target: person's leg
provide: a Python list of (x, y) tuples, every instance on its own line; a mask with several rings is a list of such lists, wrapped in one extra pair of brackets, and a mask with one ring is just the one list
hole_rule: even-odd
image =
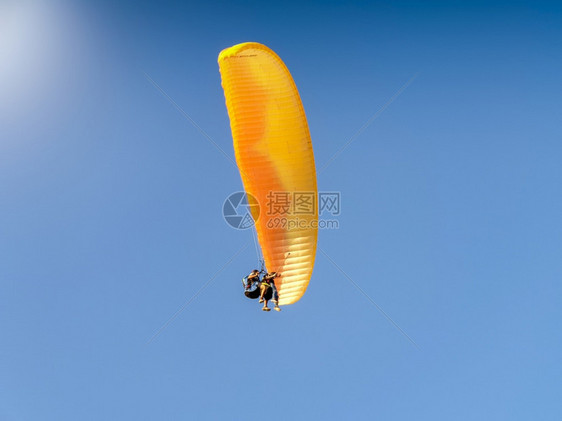
[(268, 284), (264, 284), (266, 285), (266, 289), (263, 296), (264, 300), (264, 305), (263, 310), (265, 311), (269, 311), (268, 304), (269, 300), (273, 299), (272, 298), (272, 294), (273, 290), (272, 291), (272, 286)]
[(272, 291), (272, 300), (274, 304), (274, 309), (277, 311), (281, 311), (281, 310), (278, 304), (279, 299), (279, 295), (276, 287), (273, 283), (273, 285), (271, 285)]
[(264, 295), (266, 291), (267, 287), (267, 285), (263, 283), (261, 283), (259, 289), (260, 287), (260, 296), (259, 303), (265, 302), (264, 301)]

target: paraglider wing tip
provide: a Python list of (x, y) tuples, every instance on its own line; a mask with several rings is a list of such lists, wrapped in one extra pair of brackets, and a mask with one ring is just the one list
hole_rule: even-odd
[(269, 51), (273, 54), (276, 54), (270, 49), (265, 45), (255, 42), (244, 42), (227, 48), (223, 50), (219, 53), (218, 60), (219, 64), (222, 60), (239, 55), (243, 51), (247, 49), (252, 48)]

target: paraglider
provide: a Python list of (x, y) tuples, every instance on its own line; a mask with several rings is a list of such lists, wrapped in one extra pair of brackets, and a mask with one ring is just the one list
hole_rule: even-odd
[(242, 279), (242, 283), (244, 287), (244, 293), (247, 298), (254, 299), (260, 297), (260, 282), (261, 284), (260, 272), (256, 269)]
[(316, 253), (318, 220), (318, 208), (316, 172), (310, 135), (304, 109), (295, 84), (286, 66), (276, 53), (262, 44), (250, 42), (236, 45), (221, 51), (218, 60), (233, 139), (236, 160), (246, 193), (256, 198), (261, 212), (251, 209), (266, 268), (270, 272), (279, 274), (276, 283), (280, 306), (297, 302), (303, 295), (310, 281)]

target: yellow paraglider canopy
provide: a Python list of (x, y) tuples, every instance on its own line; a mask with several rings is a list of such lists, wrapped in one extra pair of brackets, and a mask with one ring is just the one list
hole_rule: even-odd
[(313, 269), (317, 243), (318, 207), (316, 173), (311, 140), (305, 113), (295, 84), (285, 64), (270, 48), (258, 43), (242, 43), (224, 50), (220, 54), (218, 60), (230, 121), (236, 159), (246, 192), (256, 198), (260, 206), (260, 214), (256, 222), (256, 229), (267, 269), (281, 274), (276, 283), (282, 305), (291, 304), (299, 300), (307, 289)]

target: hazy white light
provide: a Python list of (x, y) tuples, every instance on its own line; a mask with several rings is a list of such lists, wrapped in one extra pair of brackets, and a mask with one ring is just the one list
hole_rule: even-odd
[(20, 1), (0, 2), (0, 114), (0, 120), (8, 114), (13, 116), (29, 113), (43, 101), (48, 96), (52, 95), (60, 81), (58, 76), (67, 42), (68, 23), (61, 7), (55, 2)]

